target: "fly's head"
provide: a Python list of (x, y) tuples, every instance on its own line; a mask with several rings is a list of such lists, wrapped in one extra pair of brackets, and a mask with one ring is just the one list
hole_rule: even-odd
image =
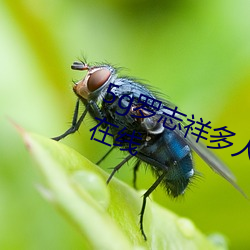
[(90, 99), (97, 98), (101, 95), (101, 90), (102, 90), (109, 85), (109, 83), (113, 81), (116, 77), (116, 73), (114, 68), (108, 65), (90, 66), (88, 64), (81, 62), (74, 62), (71, 67), (72, 69), (77, 70), (84, 70), (88, 71), (85, 77), (74, 85), (73, 89), (76, 95), (82, 99), (86, 100)]

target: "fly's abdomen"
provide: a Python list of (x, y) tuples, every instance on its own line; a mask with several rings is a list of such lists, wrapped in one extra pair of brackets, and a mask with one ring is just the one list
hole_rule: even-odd
[(176, 197), (184, 193), (185, 190), (190, 182), (190, 178), (192, 177), (194, 173), (193, 166), (192, 158), (191, 154), (187, 154), (183, 159), (178, 162), (176, 162), (172, 165), (170, 167), (167, 174), (165, 179), (163, 180), (163, 184), (165, 187), (169, 195)]
[(183, 193), (188, 185), (190, 180), (194, 173), (193, 166), (193, 162), (190, 147), (173, 132), (166, 129), (161, 134), (154, 138), (154, 143), (144, 148), (139, 152), (137, 157), (151, 165), (154, 173), (158, 176), (165, 172), (166, 175), (162, 183), (165, 187), (167, 191), (170, 195), (175, 197)]

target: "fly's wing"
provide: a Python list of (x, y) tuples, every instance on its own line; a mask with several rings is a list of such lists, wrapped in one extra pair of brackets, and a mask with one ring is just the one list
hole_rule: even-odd
[[(173, 114), (172, 112), (167, 110), (163, 108), (159, 111), (158, 115), (165, 117), (169, 127), (172, 127), (176, 125), (176, 128), (172, 131), (177, 134), (181, 140), (185, 141), (190, 147), (192, 149), (211, 167), (214, 171), (220, 175), (235, 187), (244, 197), (248, 198), (241, 188), (237, 185), (235, 176), (233, 174), (223, 162), (219, 160), (216, 156), (201, 143), (197, 143), (193, 136), (189, 135), (189, 134), (185, 137), (184, 138), (185, 133), (181, 130), (178, 129), (178, 124), (177, 120), (173, 119), (171, 123), (168, 123), (169, 117), (166, 115), (169, 114), (169, 115)], [(180, 124), (184, 126), (184, 121)], [(178, 117), (178, 115), (175, 116)], [(163, 125), (162, 122), (161, 125)]]
[(218, 159), (215, 155), (202, 144), (201, 143), (197, 143), (195, 139), (191, 135), (187, 135), (184, 139), (184, 134), (180, 130), (180, 134), (177, 130), (174, 131), (183, 139), (181, 140), (185, 140), (188, 145), (208, 164), (214, 171), (220, 175), (235, 187), (242, 195), (248, 199), (247, 195), (245, 194), (241, 188), (237, 185), (235, 176), (233, 174), (223, 162)]

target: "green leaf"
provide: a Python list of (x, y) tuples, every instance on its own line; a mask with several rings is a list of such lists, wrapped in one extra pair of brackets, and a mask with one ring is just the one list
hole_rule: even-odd
[(149, 249), (226, 249), (225, 244), (214, 245), (206, 236), (201, 233), (189, 219), (182, 218), (156, 204), (153, 200), (148, 198), (144, 220), (144, 227), (148, 240), (145, 242), (139, 229), (139, 213), (141, 208), (143, 192), (139, 192), (113, 177), (109, 185), (106, 185), (108, 174), (85, 158), (74, 150), (56, 141), (23, 131), (19, 128), (25, 143), (30, 153), (35, 160), (44, 177), (46, 187), (39, 185), (39, 190), (47, 200), (55, 205), (63, 214), (81, 233), (84, 239), (85, 244), (82, 249), (106, 249), (110, 250)]

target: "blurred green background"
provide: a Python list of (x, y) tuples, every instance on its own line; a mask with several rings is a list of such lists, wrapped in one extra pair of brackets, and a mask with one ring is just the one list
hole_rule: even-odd
[[(127, 68), (123, 73), (145, 79), (163, 93), (186, 114), (195, 114), (195, 118), (211, 121), (214, 128), (226, 126), (237, 135), (231, 139), (234, 146), (215, 151), (235, 174), (241, 187), (250, 196), (249, 178), (250, 174), (250, 162), (247, 152), (232, 158), (231, 154), (240, 151), (250, 139), (249, 123), (250, 89), (250, 1), (244, 0), (177, 1), (115, 0), (79, 1), (39, 0), (35, 2), (27, 1), (0, 1), (0, 10), (0, 156), (0, 249), (80, 249), (82, 244), (81, 235), (49, 204), (36, 191), (35, 186), (39, 181), (39, 176), (18, 134), (8, 120), (8, 116), (26, 129), (50, 137), (59, 135), (69, 127), (76, 99), (72, 91), (72, 81), (82, 78), (82, 72), (71, 71), (70, 64), (84, 54), (90, 62), (107, 61), (113, 64)], [(201, 160), (197, 159), (196, 166), (203, 177), (197, 179), (183, 197), (176, 201), (169, 198), (160, 187), (152, 196), (156, 201), (180, 215), (191, 219), (206, 235), (217, 231), (227, 236), (230, 243), (230, 249), (250, 249), (250, 203), (229, 184), (209, 169)], [(106, 146), (91, 140), (89, 130), (94, 123), (88, 118), (81, 127), (80, 132), (67, 138), (62, 142), (72, 147), (95, 163), (107, 150)], [(139, 187), (146, 189), (154, 180), (149, 170), (142, 168), (139, 173)], [(107, 171), (122, 159), (123, 155), (119, 150), (111, 155), (102, 165)], [(117, 177), (130, 184), (132, 183), (132, 165), (130, 164), (119, 171)]]

